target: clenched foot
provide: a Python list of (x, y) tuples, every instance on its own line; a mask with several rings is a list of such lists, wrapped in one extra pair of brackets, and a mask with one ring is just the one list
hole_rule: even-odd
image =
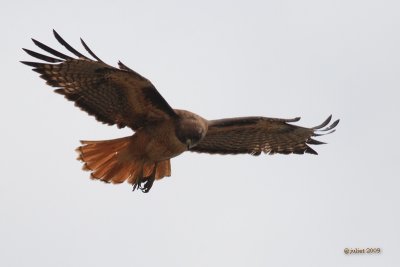
[(131, 191), (136, 191), (134, 190), (139, 189), (144, 193), (148, 193), (150, 190), (155, 180), (155, 176), (157, 165), (156, 163), (150, 176), (144, 177), (137, 181), (135, 183), (133, 186), (133, 190)]
[(148, 193), (150, 190), (155, 180), (155, 177), (149, 176), (147, 177), (143, 177), (140, 181), (136, 182), (133, 186), (133, 191), (135, 191), (137, 189), (141, 190), (144, 193)]

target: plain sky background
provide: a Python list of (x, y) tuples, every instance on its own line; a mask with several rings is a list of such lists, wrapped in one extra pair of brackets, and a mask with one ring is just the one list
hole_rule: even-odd
[[(240, 1), (73, 1), (6, 1), (0, 9), (1, 52), (1, 125), (0, 232), (0, 266), (400, 266), (400, 177), (399, 173), (400, 1), (322, 1), (318, 0)], [(84, 51), (79, 42), (81, 36), (99, 57), (114, 66), (120, 60), (152, 81), (171, 106), (190, 110), (210, 119), (254, 115), (286, 118), (303, 117), (297, 124), (310, 127), (319, 124), (330, 114), (341, 120), (336, 133), (318, 139), (329, 144), (314, 147), (320, 155), (209, 156), (204, 154), (186, 153), (172, 160), (172, 176), (155, 183), (150, 193), (132, 192), (129, 184), (110, 185), (90, 180), (89, 173), (82, 171), (74, 150), (81, 140), (101, 140), (130, 135), (130, 130), (102, 125), (53, 92), (36, 74), (18, 60), (33, 60), (22, 51), (22, 47), (39, 51), (30, 40), (31, 36), (63, 52), (67, 52), (52, 36), (53, 27), (77, 50)], [(342, 251), (346, 248), (382, 248), (381, 255), (345, 255)]]

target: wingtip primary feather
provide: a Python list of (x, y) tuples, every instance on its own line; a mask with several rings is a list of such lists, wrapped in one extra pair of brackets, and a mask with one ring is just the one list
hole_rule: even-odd
[(84, 55), (82, 54), (71, 46), (53, 29), (53, 33), (57, 41), (62, 45), (69, 51), (75, 55), (79, 58), (84, 59), (89, 59)]
[(104, 62), (88, 47), (88, 46), (81, 37), (80, 39), (81, 43), (87, 52), (94, 58), (98, 61), (100, 62)]
[(305, 143), (313, 145), (317, 145), (326, 144), (325, 142), (322, 142), (311, 138)]
[(28, 49), (22, 48), (23, 50), (24, 51), (31, 56), (44, 61), (52, 63), (57, 63), (62, 62), (62, 60), (55, 58), (44, 55)]
[(313, 129), (318, 130), (316, 129), (320, 129), (326, 126), (327, 125), (328, 125), (332, 118), (332, 115), (330, 115), (323, 123), (319, 125), (312, 128)]
[(300, 117), (295, 117), (295, 118), (284, 120), (287, 122), (297, 122), (302, 118)]
[(40, 64), (41, 66), (41, 63), (26, 61), (20, 61), (20, 63), (27, 65), (31, 67), (34, 67), (35, 68), (39, 66)]
[(335, 129), (332, 130), (328, 132), (318, 133), (313, 133), (312, 137), (313, 136), (322, 136), (330, 134), (335, 132), (337, 130)]
[(341, 119), (338, 119), (335, 121), (329, 126), (321, 130), (322, 131), (328, 131), (333, 129), (339, 124), (340, 120)]
[(340, 120), (339, 119), (335, 120), (332, 124), (329, 125), (332, 116), (333, 115), (329, 116), (327, 120), (326, 120), (320, 125), (312, 128), (314, 131), (314, 136), (324, 135), (332, 133), (335, 131), (335, 127), (339, 124)]
[(42, 43), (38, 41), (33, 38), (31, 38), (31, 39), (35, 45), (47, 52), (57, 57), (61, 58), (65, 60), (73, 59), (73, 58), (60, 52), (53, 49)]
[(119, 68), (123, 70), (132, 71), (131, 69), (124, 64), (119, 60), (118, 63)]
[(308, 145), (305, 151), (305, 153), (314, 154), (314, 155), (318, 155), (318, 153), (310, 147)]

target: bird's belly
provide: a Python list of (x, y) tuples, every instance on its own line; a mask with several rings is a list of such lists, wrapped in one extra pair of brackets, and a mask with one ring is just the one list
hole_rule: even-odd
[(166, 122), (165, 124), (158, 127), (153, 128), (149, 129), (144, 129), (135, 133), (135, 138), (136, 144), (132, 146), (132, 150), (136, 150), (136, 153), (141, 157), (150, 161), (156, 162), (172, 158), (177, 156), (187, 150), (187, 146), (180, 142), (175, 135), (174, 128)]
[(153, 161), (160, 161), (172, 158), (177, 156), (187, 150), (185, 145), (179, 142), (180, 141), (175, 142), (175, 140), (166, 140), (161, 138), (159, 139), (154, 139), (149, 142), (146, 149), (146, 157)]

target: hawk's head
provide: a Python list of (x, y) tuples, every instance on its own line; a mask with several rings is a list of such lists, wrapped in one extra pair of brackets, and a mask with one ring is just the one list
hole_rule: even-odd
[(190, 112), (184, 111), (177, 112), (180, 118), (176, 120), (175, 132), (177, 137), (180, 142), (186, 145), (188, 150), (196, 145), (203, 139), (206, 134), (207, 130), (207, 124), (205, 120), (199, 116)]

